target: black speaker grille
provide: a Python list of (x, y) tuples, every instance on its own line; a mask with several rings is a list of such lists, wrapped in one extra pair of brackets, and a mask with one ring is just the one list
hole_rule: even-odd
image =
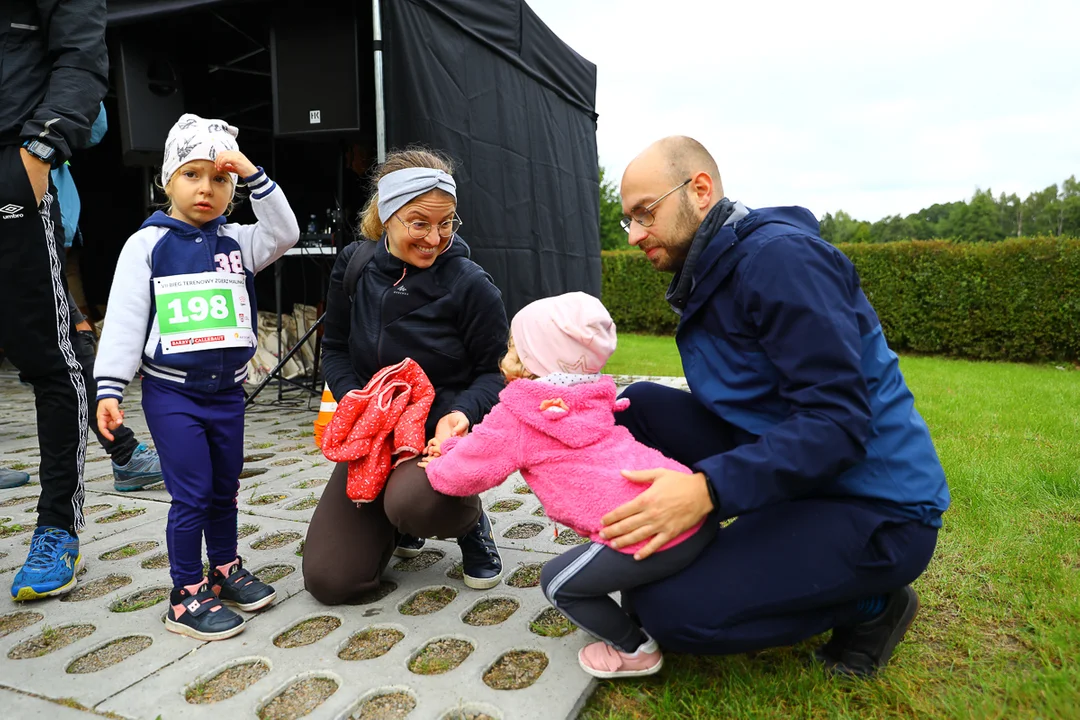
[(274, 132), (275, 136), (293, 136), (355, 131), (361, 129), (358, 74), (358, 50), (357, 23), (352, 7), (337, 5), (310, 9), (293, 15), (283, 9), (276, 12), (272, 28), (271, 38)]

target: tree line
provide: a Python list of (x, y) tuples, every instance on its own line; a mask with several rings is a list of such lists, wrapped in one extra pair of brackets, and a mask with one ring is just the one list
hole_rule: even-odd
[[(1072, 175), (1060, 184), (1053, 184), (1022, 199), (1018, 195), (1001, 193), (996, 198), (990, 189), (977, 189), (970, 200), (934, 204), (908, 216), (892, 215), (872, 223), (854, 218), (843, 210), (825, 214), (820, 221), (821, 237), (830, 243), (878, 243), (916, 239), (952, 239), (960, 241), (999, 241), (1008, 237), (1037, 236), (1080, 237), (1080, 182)], [(600, 173), (600, 225), (602, 250), (626, 248), (626, 235), (619, 225), (622, 214), (618, 188), (614, 181), (606, 178), (602, 167)]]
[(831, 243), (863, 242), (876, 243), (915, 239), (952, 239), (962, 241), (999, 241), (1008, 237), (1035, 236), (1080, 237), (1080, 183), (1072, 176), (1059, 185), (1053, 184), (1022, 199), (1014, 193), (994, 195), (990, 189), (977, 189), (971, 199), (946, 203), (938, 203), (906, 216), (892, 215), (872, 223), (855, 219), (845, 212), (828, 213), (820, 220), (821, 236)]

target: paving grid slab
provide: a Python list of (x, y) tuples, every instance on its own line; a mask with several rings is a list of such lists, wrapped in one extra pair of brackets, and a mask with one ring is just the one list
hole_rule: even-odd
[[(222, 711), (249, 718), (292, 683), (313, 676), (332, 678), (339, 688), (307, 718), (348, 719), (368, 699), (384, 692), (406, 692), (417, 702), (408, 718), (441, 718), (450, 711), (484, 712), (499, 720), (574, 717), (595, 685), (577, 666), (576, 652), (590, 638), (580, 630), (562, 638), (544, 638), (529, 631), (529, 623), (549, 605), (537, 588), (514, 588), (505, 583), (518, 566), (544, 562), (569, 546), (555, 542), (554, 527), (533, 495), (514, 491), (525, 486), (519, 475), (483, 496), (505, 564), (504, 581), (490, 591), (474, 591), (446, 575), (461, 558), (455, 543), (430, 540), (425, 548), (443, 553), (435, 564), (415, 572), (389, 568), (383, 578), (398, 585), (392, 593), (367, 605), (330, 607), (320, 605), (303, 590), (301, 541), (332, 467), (313, 445), (314, 411), (259, 403), (248, 410), (245, 470), (239, 497), (240, 523), (250, 533), (238, 544), (246, 565), (256, 571), (275, 564), (291, 570), (275, 584), (279, 598), (267, 612), (246, 615), (250, 626), (236, 639), (204, 644), (167, 632), (162, 623), (165, 601), (129, 613), (111, 612), (110, 605), (141, 591), (170, 585), (167, 568), (145, 569), (141, 564), (165, 551), (164, 533), (169, 497), (162, 486), (133, 493), (114, 492), (110, 464), (91, 435), (87, 455), (87, 526), (81, 540), (86, 569), (79, 586), (117, 574), (131, 581), (99, 597), (75, 602), (47, 601), (17, 606), (6, 592), (0, 595), (0, 617), (24, 610), (42, 614), (43, 619), (0, 638), (0, 685), (47, 698), (71, 698), (91, 709), (133, 718), (216, 715)], [(32, 392), (12, 373), (0, 372), (0, 468), (18, 463), (32, 475), (31, 485), (0, 492), (0, 526), (26, 528), (0, 540), (0, 582), (8, 584), (24, 558), (35, 519), (37, 446)], [(231, 698), (209, 705), (191, 705), (183, 699), (186, 688), (245, 658), (262, 660), (271, 668), (261, 679)], [(519, 690), (494, 690), (482, 682), (485, 671), (510, 649), (544, 652), (549, 663), (533, 686)], [(419, 676), (408, 669), (409, 660), (430, 641), (458, 637), (475, 648), (459, 666), (441, 675)], [(39, 659), (11, 660), (8, 651), (44, 630), (78, 623), (94, 625), (94, 633)], [(65, 672), (75, 660), (121, 637), (150, 637), (151, 645), (111, 667), (85, 675)], [(405, 635), (387, 654), (371, 660), (343, 661), (337, 653), (355, 632), (372, 627), (392, 627)], [(342, 625), (318, 641), (296, 648), (275, 647), (274, 638), (303, 620), (323, 616), (336, 617)], [(462, 618), (479, 600), (509, 597), (520, 607), (498, 626), (473, 627)], [(436, 612), (420, 616), (403, 615), (398, 607), (420, 590), (446, 586), (457, 592), (452, 602)], [(46, 705), (57, 718), (81, 712), (1, 689), (2, 699), (16, 695), (13, 707), (28, 708), (22, 717), (34, 717)], [(150, 441), (139, 405), (139, 383), (129, 389), (125, 419), (142, 441)], [(280, 547), (256, 550), (251, 545), (279, 533), (291, 533)], [(137, 543), (158, 545), (135, 554), (100, 557)], [(115, 522), (98, 522), (121, 510), (143, 512)], [(532, 536), (507, 538), (504, 533), (527, 525)], [(680, 379), (658, 379), (665, 384), (686, 388)], [(619, 377), (618, 384), (656, 378)]]
[(4, 711), (5, 717), (27, 720), (45, 718), (52, 720), (87, 720), (94, 716), (85, 711), (69, 707), (40, 698), (0, 687), (0, 706)]

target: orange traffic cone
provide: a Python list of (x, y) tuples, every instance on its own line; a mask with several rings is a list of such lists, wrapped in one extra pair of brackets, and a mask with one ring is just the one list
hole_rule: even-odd
[(325, 428), (330, 421), (337, 407), (337, 403), (334, 398), (330, 390), (328, 385), (324, 385), (324, 389), (322, 394), (320, 410), (314, 424), (314, 436), (316, 445), (321, 448), (322, 435)]

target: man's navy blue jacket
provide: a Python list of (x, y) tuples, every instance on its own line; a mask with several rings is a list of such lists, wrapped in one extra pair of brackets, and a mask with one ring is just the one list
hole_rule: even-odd
[(757, 209), (735, 222), (717, 228), (713, 212), (702, 224), (694, 243), (704, 245), (687, 271), (693, 280), (676, 336), (689, 386), (695, 399), (741, 431), (743, 444), (694, 464), (711, 482), (723, 517), (732, 517), (787, 500), (817, 495), (875, 499), (902, 516), (937, 528), (950, 499), (945, 477), (927, 428), (900, 371), (897, 357), (888, 347), (878, 319), (861, 288), (856, 269), (843, 253), (819, 237), (817, 219), (803, 207)]

